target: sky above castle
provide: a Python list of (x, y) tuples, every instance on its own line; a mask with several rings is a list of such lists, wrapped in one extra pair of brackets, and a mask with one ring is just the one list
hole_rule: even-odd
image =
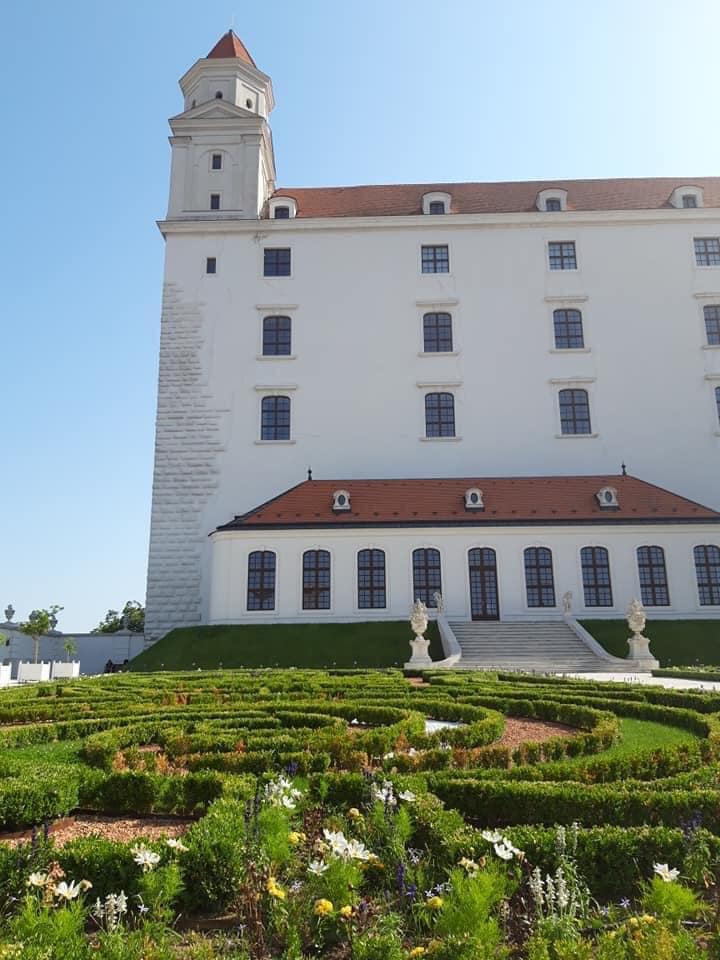
[(112, 4), (81, 0), (63, 5), (40, 0), (4, 9), (0, 45), (5, 131), (0, 163), (4, 194), (0, 257), (3, 298), (3, 438), (5, 454), (0, 486), (4, 547), (0, 561), (0, 609), (11, 601), (22, 618), (34, 607), (63, 603), (60, 629), (80, 631), (94, 627), (107, 609), (144, 596), (151, 487), (163, 242), (154, 222), (165, 214), (169, 176), (168, 117), (182, 110), (177, 80), (232, 24), (257, 64), (273, 81), (277, 104), (271, 118), (280, 185), (303, 185), (717, 174), (720, 169), (720, 128), (717, 123), (716, 71), (720, 7), (715, 0), (606, 0), (601, 5), (557, 0), (511, 0), (503, 4), (474, 0), (277, 0), (272, 5), (158, 0)]

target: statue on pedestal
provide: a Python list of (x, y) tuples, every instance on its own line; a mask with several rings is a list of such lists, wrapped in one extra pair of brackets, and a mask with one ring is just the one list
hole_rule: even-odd
[(411, 611), (410, 624), (415, 636), (410, 642), (412, 653), (410, 661), (404, 666), (409, 667), (424, 667), (433, 665), (428, 653), (429, 641), (424, 635), (428, 625), (427, 607), (420, 599), (416, 599)]
[(633, 635), (628, 641), (628, 659), (639, 661), (639, 665), (649, 670), (659, 668), (659, 663), (653, 656), (649, 649), (649, 639), (642, 634), (646, 625), (647, 617), (643, 604), (639, 599), (634, 598), (629, 605), (626, 616), (627, 623)]

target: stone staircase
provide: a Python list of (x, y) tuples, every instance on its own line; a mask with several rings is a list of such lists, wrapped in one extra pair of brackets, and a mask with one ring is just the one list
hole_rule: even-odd
[(463, 652), (456, 668), (477, 669), (496, 669), (532, 672), (572, 673), (579, 672), (621, 672), (633, 670), (634, 663), (615, 658), (604, 659), (583, 642), (564, 621), (511, 622), (489, 621), (477, 621), (465, 622), (453, 621), (449, 624)]

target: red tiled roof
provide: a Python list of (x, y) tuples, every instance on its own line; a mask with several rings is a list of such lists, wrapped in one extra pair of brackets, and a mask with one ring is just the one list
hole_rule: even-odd
[[(594, 475), (583, 476), (430, 479), (312, 480), (305, 481), (218, 529), (225, 530), (259, 527), (375, 526), (384, 525), (466, 525), (602, 523), (607, 524), (642, 522), (720, 522), (720, 513), (632, 476)], [(600, 509), (595, 494), (606, 485), (618, 490), (619, 510)], [(472, 486), (483, 491), (484, 511), (465, 510), (463, 493)], [(351, 511), (334, 513), (332, 509), (332, 493), (342, 489), (350, 493)]]
[(232, 29), (225, 33), (212, 49), (207, 56), (207, 58), (221, 58), (225, 59), (234, 58), (240, 58), (254, 67), (256, 67), (254, 60), (241, 40)]
[(422, 194), (439, 191), (451, 194), (451, 213), (470, 214), (521, 213), (536, 211), (537, 192), (547, 189), (567, 189), (567, 208), (571, 211), (647, 210), (669, 208), (671, 194), (678, 186), (697, 186), (704, 191), (704, 207), (720, 207), (720, 177), (680, 178), (659, 178), (471, 183), (409, 184), (277, 189), (274, 195), (295, 198), (298, 218), (328, 217), (401, 216), (422, 214)]

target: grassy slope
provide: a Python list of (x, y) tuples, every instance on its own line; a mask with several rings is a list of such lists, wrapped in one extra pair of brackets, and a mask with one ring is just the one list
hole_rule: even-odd
[[(651, 650), (662, 666), (673, 665), (691, 665), (696, 663), (720, 665), (720, 620), (650, 620), (645, 633), (650, 639)], [(627, 657), (627, 639), (630, 633), (625, 620), (582, 620), (582, 624), (609, 653), (621, 657)]]
[[(410, 658), (411, 652), (409, 644), (412, 634), (408, 622), (391, 622), (235, 625), (177, 628), (149, 649), (132, 660), (129, 666), (132, 671), (180, 670), (193, 668), (240, 667), (377, 667), (400, 666)], [(442, 659), (443, 655), (436, 623), (431, 622), (426, 635), (431, 639), (430, 655), (434, 660)]]

